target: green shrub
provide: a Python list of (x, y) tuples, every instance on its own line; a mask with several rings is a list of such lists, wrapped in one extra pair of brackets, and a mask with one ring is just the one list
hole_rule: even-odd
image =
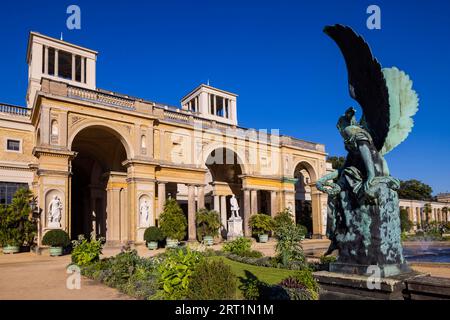
[(228, 242), (224, 244), (222, 249), (224, 252), (228, 252), (240, 255), (244, 252), (246, 252), (250, 251), (252, 241), (248, 238), (240, 237), (232, 241)]
[(158, 242), (163, 240), (164, 239), (164, 235), (160, 228), (153, 226), (151, 226), (146, 229), (144, 233), (144, 239), (147, 243), (150, 242)]
[(272, 218), (268, 215), (264, 214), (255, 214), (250, 217), (249, 222), (249, 226), (252, 230), (252, 234), (256, 236), (264, 234), (267, 234), (272, 231), (274, 227), (274, 223)]
[(253, 250), (247, 250), (249, 251), (244, 251), (240, 253), (240, 256), (244, 257), (253, 258), (261, 258), (265, 255), (259, 251)]
[(182, 210), (178, 204), (175, 199), (168, 199), (164, 205), (164, 209), (160, 216), (160, 227), (165, 237), (178, 240), (183, 240), (186, 235), (187, 224), (187, 220)]
[(105, 239), (103, 238), (97, 239), (99, 240), (93, 239), (89, 240), (85, 239), (83, 235), (80, 235), (77, 240), (72, 241), (73, 249), (71, 255), (72, 262), (80, 266), (84, 266), (92, 263), (98, 261), (101, 254), (103, 246)]
[(237, 279), (230, 267), (220, 260), (218, 261), (214, 261), (204, 260), (196, 267), (191, 277), (188, 288), (187, 298), (190, 300), (229, 300), (236, 299)]
[(258, 300), (260, 297), (260, 289), (263, 285), (263, 284), (260, 280), (253, 276), (249, 277), (245, 278), (247, 279), (241, 279), (242, 284), (239, 287), (243, 295), (244, 299), (249, 300)]
[(308, 288), (296, 278), (292, 276), (281, 281), (279, 285), (280, 286), (285, 290), (288, 295), (290, 300), (315, 300), (317, 299), (313, 299), (313, 296)]
[(314, 300), (318, 300), (319, 296), (319, 286), (317, 282), (314, 278), (313, 275), (312, 270), (308, 268), (303, 268), (305, 269), (298, 270), (294, 275), (295, 279), (300, 283), (305, 286), (311, 295), (311, 299)]
[(303, 235), (298, 225), (291, 224), (293, 225), (284, 225), (279, 228), (276, 235), (277, 241), (276, 249), (277, 259), (285, 268), (291, 268), (294, 264), (301, 265), (305, 263), (305, 259), (303, 251), (300, 242), (303, 238)]
[(411, 230), (414, 224), (410, 219), (409, 221), (408, 211), (405, 209), (400, 209), (400, 217), (401, 231), (403, 232), (407, 232)]
[(47, 246), (58, 247), (65, 247), (69, 245), (70, 243), (70, 239), (68, 234), (64, 230), (58, 229), (53, 229), (55, 230), (50, 230), (46, 233), (45, 234), (42, 239), (42, 244)]
[(274, 230), (275, 236), (284, 226), (289, 225), (293, 225), (295, 224), (294, 220), (294, 216), (289, 208), (285, 208), (284, 210), (278, 213), (277, 214), (274, 218)]
[(298, 231), (301, 235), (302, 238), (304, 238), (308, 232), (308, 230), (306, 226), (299, 224), (297, 224)]
[(327, 256), (321, 256), (320, 259), (320, 263), (323, 264), (327, 264), (336, 262), (337, 258), (334, 256), (329, 255)]
[(13, 246), (32, 245), (36, 234), (37, 226), (32, 217), (32, 212), (30, 204), (32, 200), (32, 194), (30, 190), (20, 187), (14, 195), (11, 204), (6, 206), (4, 205), (0, 205), (0, 245), (4, 246), (9, 245)]
[(221, 225), (219, 213), (213, 210), (208, 210), (204, 208), (199, 210), (196, 214), (197, 236), (201, 242), (204, 236), (210, 236), (214, 237), (219, 235), (219, 229)]
[(202, 261), (202, 256), (199, 252), (193, 251), (188, 248), (186, 250), (178, 249), (168, 250), (165, 254), (165, 258), (158, 267), (159, 277), (158, 281), (160, 286), (160, 290), (159, 294), (161, 298), (169, 300), (180, 300), (185, 298), (187, 294), (187, 291), (192, 274), (197, 265)]

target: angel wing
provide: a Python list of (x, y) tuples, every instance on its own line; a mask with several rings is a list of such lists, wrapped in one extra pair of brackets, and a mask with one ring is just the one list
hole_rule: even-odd
[(374, 58), (368, 45), (361, 36), (357, 35), (350, 27), (338, 25), (324, 27), (324, 32), (334, 40), (339, 47), (344, 57), (347, 67), (350, 96), (359, 103), (363, 111), (363, 115), (361, 123), (371, 135), (375, 146), (379, 151), (383, 148), (390, 126), (389, 93), (379, 62)]
[(390, 117), (390, 124), (389, 131), (382, 149), (381, 152), (383, 155), (388, 153), (405, 140), (411, 131), (414, 125), (413, 116), (417, 113), (418, 109), (419, 101), (417, 93), (412, 88), (412, 82), (407, 74), (395, 67), (390, 68), (384, 68), (382, 70), (389, 93)]

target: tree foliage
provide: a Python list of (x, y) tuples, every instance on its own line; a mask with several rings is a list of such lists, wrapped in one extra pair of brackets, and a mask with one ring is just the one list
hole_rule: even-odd
[(333, 169), (339, 169), (344, 166), (345, 161), (345, 157), (339, 156), (329, 156), (327, 159), (327, 161), (331, 163)]
[(201, 208), (196, 214), (197, 235), (200, 242), (204, 236), (212, 236), (214, 237), (219, 235), (219, 229), (221, 225), (220, 221), (220, 217), (218, 212), (213, 210), (209, 210), (205, 208)]
[(432, 188), (428, 185), (412, 178), (411, 180), (401, 181), (400, 184), (400, 188), (398, 191), (399, 198), (402, 199), (415, 200), (428, 201), (433, 199), (432, 192)]
[(406, 209), (401, 209), (400, 212), (400, 216), (401, 230), (402, 232), (406, 232), (410, 231), (413, 226), (413, 223), (410, 219), (409, 221), (408, 212)]
[(182, 210), (178, 204), (175, 199), (168, 199), (164, 205), (164, 209), (160, 216), (160, 227), (164, 235), (169, 238), (178, 240), (182, 240), (186, 235), (187, 224), (187, 220)]

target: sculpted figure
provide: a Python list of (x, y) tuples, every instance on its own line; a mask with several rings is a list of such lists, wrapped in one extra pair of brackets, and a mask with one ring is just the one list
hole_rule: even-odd
[(62, 205), (61, 201), (57, 195), (55, 195), (52, 200), (49, 204), (48, 211), (48, 223), (49, 227), (54, 227), (58, 228), (61, 227), (61, 223), (60, 225), (62, 214), (61, 216), (62, 210)]
[(328, 194), (327, 235), (332, 242), (326, 254), (338, 250), (338, 264), (361, 265), (398, 266), (388, 270), (392, 274), (401, 272), (404, 261), (400, 237), (400, 224), (398, 195), (399, 181), (391, 176), (384, 156), (405, 140), (413, 126), (412, 116), (418, 111), (418, 96), (412, 88), (412, 82), (406, 74), (394, 67), (382, 69), (379, 63), (373, 56), (367, 43), (349, 27), (336, 25), (328, 27), (324, 30), (339, 46), (344, 56), (347, 66), (350, 95), (360, 104), (363, 114), (359, 122), (355, 118), (356, 109), (348, 108), (338, 121), (337, 128), (342, 137), (347, 154), (345, 164), (340, 168), (318, 180), (316, 184), (318, 189)]
[(140, 209), (140, 225), (143, 227), (148, 227), (149, 225), (149, 221), (150, 207), (147, 200), (146, 199), (142, 201), (141, 200)]
[(233, 194), (230, 200), (231, 211), (232, 213), (232, 217), (236, 218), (240, 216), (239, 213), (240, 208), (239, 207), (238, 202), (234, 194)]

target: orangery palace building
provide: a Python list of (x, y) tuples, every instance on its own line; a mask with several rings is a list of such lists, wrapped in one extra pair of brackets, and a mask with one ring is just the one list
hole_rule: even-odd
[[(315, 189), (314, 182), (329, 170), (324, 145), (274, 133), (243, 128), (238, 125), (237, 94), (202, 84), (181, 98), (181, 108), (166, 105), (96, 88), (96, 51), (36, 33), (30, 32), (27, 51), (28, 75), (28, 88), (26, 94), (26, 106), (0, 105), (0, 204), (9, 204), (17, 188), (27, 187), (33, 191), (39, 217), (38, 244), (46, 231), (52, 228), (65, 229), (73, 239), (78, 235), (93, 233), (106, 237), (107, 243), (113, 245), (129, 241), (138, 243), (143, 241), (143, 233), (146, 227), (158, 224), (158, 218), (168, 197), (176, 199), (188, 218), (188, 240), (196, 239), (195, 212), (203, 207), (219, 211), (224, 227), (231, 214), (229, 200), (232, 195), (236, 196), (244, 223), (244, 234), (249, 236), (248, 221), (251, 214), (264, 213), (272, 216), (285, 208), (290, 208), (298, 221), (304, 218), (312, 237), (321, 238), (325, 233), (326, 211), (326, 196)], [(56, 207), (60, 217), (56, 223), (49, 218)], [(139, 217), (143, 204), (149, 217), (144, 221)], [(410, 209), (411, 219), (420, 220), (417, 210)], [(415, 209), (417, 203), (403, 204)]]

